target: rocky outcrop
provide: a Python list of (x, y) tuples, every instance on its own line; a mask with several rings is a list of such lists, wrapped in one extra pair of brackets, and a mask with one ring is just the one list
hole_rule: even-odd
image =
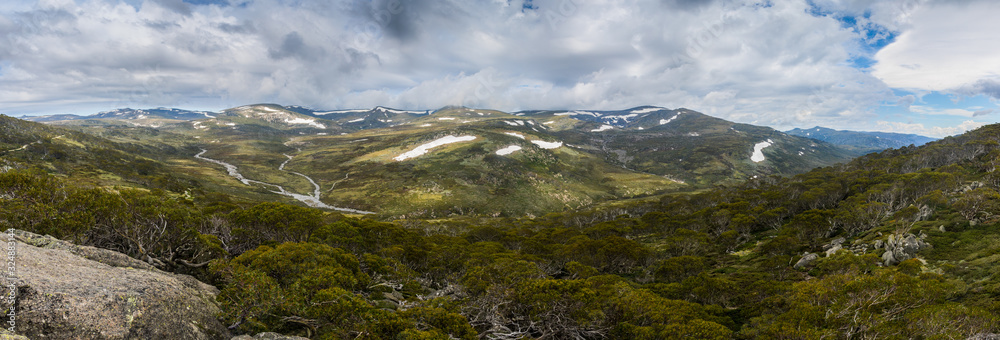
[(0, 340), (30, 340), (30, 339), (24, 336), (8, 332), (5, 328), (0, 333)]
[[(16, 333), (34, 339), (227, 339), (232, 337), (216, 317), (220, 311), (215, 299), (218, 290), (189, 276), (162, 272), (143, 262), (112, 251), (76, 245), (49, 237), (18, 231), (15, 236), (17, 297), (15, 308), (17, 315)], [(7, 294), (8, 278), (1, 278), (3, 294)], [(0, 240), (6, 247), (9, 237), (4, 233)]]
[(881, 256), (883, 264), (887, 266), (894, 265), (906, 260), (914, 258), (917, 252), (923, 249), (930, 248), (930, 244), (925, 242), (922, 238), (912, 234), (898, 236), (894, 235), (890, 235), (885, 243), (885, 251)]
[(831, 247), (832, 248), (827, 249), (825, 253), (826, 257), (830, 257), (834, 255), (839, 251), (843, 249), (843, 248), (840, 244), (836, 244)]
[(810, 253), (806, 253), (793, 267), (793, 268), (798, 269), (806, 267), (812, 264), (812, 263), (820, 257), (816, 254)]

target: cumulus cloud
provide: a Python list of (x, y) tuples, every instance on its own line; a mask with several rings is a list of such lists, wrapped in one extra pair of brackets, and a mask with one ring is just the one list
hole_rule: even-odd
[(1000, 67), (1000, 45), (989, 42), (1000, 29), (1000, 21), (995, 20), (1000, 8), (1000, 4), (992, 1), (934, 1), (917, 5), (908, 17), (910, 28), (899, 35), (897, 41), (878, 52), (875, 57), (878, 63), (871, 72), (891, 87), (929, 91), (944, 91), (985, 94), (999, 99)]
[(933, 126), (929, 127), (924, 124), (918, 123), (911, 123), (880, 121), (876, 121), (876, 131), (903, 133), (908, 134), (915, 134), (940, 138), (943, 137), (959, 134), (979, 128), (989, 123), (978, 122), (967, 120), (956, 126), (946, 127), (941, 127)]
[(944, 115), (949, 116), (972, 117), (976, 117), (986, 115), (992, 113), (992, 109), (972, 111), (964, 109), (955, 108), (943, 109), (936, 109), (932, 107), (919, 105), (913, 105), (909, 107), (911, 112), (926, 115)]
[(987, 115), (991, 114), (996, 111), (993, 109), (986, 109), (982, 110), (978, 110), (974, 112), (973, 111), (972, 117), (978, 117)]
[[(816, 6), (841, 14), (870, 13), (858, 24), (903, 30), (924, 19), (919, 1), (805, 0), (773, 1), (737, 0), (693, 1), (683, 0), (539, 0), (525, 1), (399, 0), (294, 2), (275, 0), (244, 2), (157, 0), (95, 0), (83, 2), (48, 0), (30, 5), (16, 3), (0, 9), (0, 94), (9, 113), (50, 113), (129, 106), (175, 106), (217, 109), (259, 102), (273, 102), (327, 109), (369, 107), (380, 105), (417, 109), (462, 105), (513, 111), (523, 109), (619, 109), (642, 105), (686, 107), (735, 121), (780, 127), (823, 125), (839, 128), (875, 117), (870, 109), (880, 103), (909, 100), (896, 98), (883, 80), (908, 88), (907, 77), (888, 65), (921, 63), (902, 52), (879, 53), (886, 67), (872, 75), (849, 64), (850, 59), (866, 53), (859, 45), (868, 35), (837, 20), (837, 15), (816, 15)], [(903, 52), (925, 33), (918, 31), (901, 37)], [(987, 91), (997, 83), (972, 83)]]

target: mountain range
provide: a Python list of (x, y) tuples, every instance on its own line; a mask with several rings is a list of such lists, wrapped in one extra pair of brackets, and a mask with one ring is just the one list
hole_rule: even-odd
[(894, 148), (899, 148), (911, 145), (920, 146), (938, 139), (912, 134), (905, 134), (881, 132), (865, 132), (836, 130), (817, 126), (809, 129), (794, 129), (785, 132), (791, 135), (810, 138), (838, 145), (847, 149), (854, 150), (864, 153), (884, 150)]
[(277, 194), (280, 199), (314, 206), (400, 217), (438, 217), (454, 215), (501, 216), (539, 215), (569, 209), (580, 209), (630, 199), (643, 199), (667, 192), (687, 192), (769, 175), (792, 175), (850, 160), (860, 154), (859, 150), (759, 126), (731, 122), (684, 108), (670, 109), (646, 105), (619, 111), (532, 110), (509, 113), (495, 110), (448, 107), (433, 111), (400, 110), (384, 107), (360, 110), (319, 111), (296, 106), (257, 103), (216, 112), (169, 109), (121, 109), (88, 116), (63, 115), (24, 118), (105, 138), (109, 142), (175, 151), (155, 159), (166, 171), (212, 189), (256, 199)]
[[(867, 337), (985, 339), (999, 332), (1000, 198), (1000, 123), (919, 146), (907, 146), (865, 154), (845, 162), (794, 174), (810, 162), (828, 163), (852, 153), (837, 145), (754, 126), (731, 123), (686, 109), (638, 108), (616, 112), (548, 111), (513, 112), (451, 107), (428, 113), (386, 109), (320, 114), (300, 108), (263, 104), (243, 106), (193, 118), (195, 114), (164, 112), (157, 116), (135, 112), (35, 123), (0, 115), (0, 227), (27, 230), (14, 235), (36, 270), (52, 263), (52, 251), (107, 248), (94, 261), (182, 273), (214, 285), (192, 310), (170, 304), (142, 305), (143, 315), (135, 314), (134, 293), (158, 287), (146, 278), (132, 277), (126, 292), (98, 292), (121, 303), (96, 319), (141, 334), (165, 334), (156, 317), (184, 312), (219, 329), (212, 339), (229, 339), (228, 333), (275, 332), (321, 338), (356, 338), (360, 330), (385, 339), (406, 332), (427, 338), (538, 337), (594, 339), (676, 338), (730, 339)], [(26, 289), (24, 316), (18, 330), (33, 338), (53, 334), (75, 339), (88, 329), (73, 300), (81, 286), (52, 286), (50, 277), (30, 269)], [(88, 276), (94, 266), (61, 255), (59, 275)], [(385, 124), (379, 127), (350, 126), (359, 118)], [(667, 166), (669, 156), (693, 168)], [(72, 239), (87, 247), (75, 247), (54, 239)], [(29, 309), (40, 303), (54, 308)]]

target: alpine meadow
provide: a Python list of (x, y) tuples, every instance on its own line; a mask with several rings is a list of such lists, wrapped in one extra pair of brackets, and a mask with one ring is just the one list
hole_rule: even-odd
[(246, 0), (20, 0), (0, 4), (0, 227), (6, 253), (1, 280), (4, 339), (193, 339), (202, 340), (399, 339), (538, 340), (658, 339), (1000, 339), (1000, 123), (1000, 46), (994, 43), (1000, 4), (986, 0), (707, 0), (310, 1)]

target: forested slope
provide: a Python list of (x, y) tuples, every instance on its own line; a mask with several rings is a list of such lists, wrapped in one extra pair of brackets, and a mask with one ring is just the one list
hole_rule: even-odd
[[(224, 194), (197, 192), (184, 195), (167, 191), (112, 188), (68, 181), (47, 173), (51, 169), (6, 169), (0, 176), (0, 228), (14, 227), (128, 253), (164, 269), (193, 274), (220, 287), (224, 323), (237, 333), (272, 331), (321, 339), (447, 338), (660, 339), (966, 338), (976, 334), (1000, 331), (1000, 279), (996, 275), (1000, 258), (1000, 172), (1000, 126), (993, 125), (916, 148), (905, 148), (868, 155), (849, 163), (787, 178), (772, 176), (696, 194), (668, 194), (655, 203), (625, 205), (611, 210), (558, 213), (532, 219), (447, 220), (382, 222), (276, 203), (242, 203)], [(806, 252), (820, 255), (812, 260), (800, 261)]]

